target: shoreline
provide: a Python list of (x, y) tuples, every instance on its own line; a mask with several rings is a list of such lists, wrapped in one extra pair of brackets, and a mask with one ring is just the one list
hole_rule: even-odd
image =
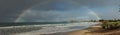
[(119, 35), (120, 33), (120, 28), (113, 30), (106, 30), (102, 29), (101, 24), (98, 24), (96, 25), (86, 29), (75, 31), (68, 33), (64, 34), (67, 35)]
[[(76, 34), (73, 34), (75, 32), (80, 31), (82, 32), (83, 30), (87, 30), (93, 27), (94, 26), (102, 25), (99, 23), (94, 25), (93, 25), (87, 28), (78, 30), (67, 32), (61, 32), (49, 34), (40, 34), (43, 35), (67, 35), (71, 34), (71, 33), (74, 35)], [(80, 34), (80, 33), (79, 32), (79, 34)]]
[[(72, 32), (69, 32), (64, 35), (93, 35), (93, 33), (90, 33), (91, 31), (98, 30), (98, 29), (101, 29), (101, 26), (100, 26), (101, 24), (97, 24), (90, 27), (82, 30), (72, 31)], [(98, 35), (97, 33), (96, 35)], [(97, 27), (97, 28), (96, 27)], [(96, 29), (95, 29), (96, 28)]]
[(120, 33), (120, 28), (113, 30), (106, 30), (102, 29), (101, 24), (97, 24), (95, 25), (94, 25), (88, 28), (80, 30), (73, 31), (67, 32), (62, 32), (50, 34), (42, 34), (45, 35), (119, 35)]

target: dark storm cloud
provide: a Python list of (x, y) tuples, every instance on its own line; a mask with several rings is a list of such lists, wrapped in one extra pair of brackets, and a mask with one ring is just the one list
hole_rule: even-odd
[[(50, 21), (54, 20), (52, 21), (63, 20), (71, 20), (76, 19), (74, 20), (79, 19), (83, 19), (84, 16), (84, 19), (88, 19), (89, 17), (92, 18), (97, 18), (92, 15), (88, 14), (89, 12), (93, 11), (91, 12), (94, 12), (98, 14), (101, 18), (106, 19), (113, 19), (113, 16), (120, 16), (118, 14), (118, 6), (120, 2), (120, 0), (0, 0), (0, 20), (10, 21), (15, 19), (20, 15), (22, 14), (20, 13), (27, 11), (27, 9), (30, 8), (28, 11), (30, 12), (24, 13), (26, 14), (22, 16), (24, 17), (20, 17), (21, 19), (19, 20), (24, 21), (22, 20), (27, 21), (40, 21), (44, 20), (46, 21)], [(120, 17), (116, 17), (118, 18)], [(37, 4), (38, 3), (40, 4)], [(35, 5), (37, 6), (34, 6)], [(92, 11), (90, 11), (89, 10), (90, 10)]]
[[(120, 15), (116, 15), (117, 11), (117, 7), (118, 9), (117, 5), (119, 5), (119, 2), (120, 0), (53, 0), (47, 3), (41, 4), (39, 4), (31, 9), (30, 10), (29, 12), (24, 15), (25, 16), (20, 19), (23, 20), (30, 21), (28, 20), (35, 21), (50, 21), (65, 20), (71, 20), (86, 19), (96, 19), (97, 16), (103, 19), (113, 19), (113, 16), (118, 16)], [(93, 14), (89, 14), (90, 12), (94, 12), (98, 15), (96, 16)], [(32, 18), (27, 18), (30, 17)], [(23, 18), (25, 19), (22, 19)]]
[(41, 5), (41, 4), (31, 9), (35, 10), (39, 10), (42, 11), (40, 10), (47, 11), (52, 10), (63, 11), (68, 10), (66, 11), (76, 9), (81, 6), (79, 2), (79, 4), (75, 2), (74, 2), (71, 0), (51, 0), (51, 2), (45, 3)]
[[(2, 22), (2, 21), (12, 21), (16, 19), (16, 17), (18, 17), (19, 14), (21, 14), (23, 10), (26, 10), (27, 8), (30, 8), (32, 6), (38, 3), (37, 3), (44, 2), (45, 0), (0, 0), (0, 20)], [(47, 1), (47, 0), (46, 1)]]

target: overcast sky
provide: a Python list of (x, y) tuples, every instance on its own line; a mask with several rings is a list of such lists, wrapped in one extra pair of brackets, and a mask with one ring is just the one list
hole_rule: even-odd
[(1, 21), (18, 21), (16, 22), (21, 21), (26, 21), (24, 22), (29, 21), (34, 21), (32, 22), (36, 21), (38, 22), (45, 21), (62, 21), (77, 20), (81, 20), (94, 19), (98, 20), (99, 19), (109, 19), (120, 18), (120, 13), (118, 12), (120, 0), (0, 0), (0, 17)]

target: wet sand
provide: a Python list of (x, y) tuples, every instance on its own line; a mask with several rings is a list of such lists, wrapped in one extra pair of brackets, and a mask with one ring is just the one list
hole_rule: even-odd
[(66, 35), (120, 35), (120, 28), (113, 30), (105, 30), (101, 28), (101, 24), (99, 24), (94, 26), (93, 26), (87, 29), (81, 30), (76, 31), (65, 34)]
[(101, 25), (100, 27), (101, 24), (99, 24), (92, 26), (92, 27), (81, 30), (72, 31), (68, 32), (62, 32), (50, 34), (40, 34), (43, 35), (88, 35), (85, 33), (88, 33), (93, 30), (101, 29)]
[(101, 24), (97, 24), (99, 25), (96, 25), (86, 29), (80, 30), (69, 32), (58, 33), (50, 34), (42, 34), (45, 35), (120, 35), (120, 28), (113, 30), (105, 30), (101, 28)]
[[(86, 29), (83, 29), (83, 30), (76, 30), (76, 31), (71, 31), (71, 32), (59, 32), (59, 33), (53, 33), (53, 34), (40, 34), (40, 32), (34, 32), (33, 35), (119, 35), (120, 34), (120, 28), (114, 30), (105, 30), (101, 28), (101, 24), (98, 24), (93, 26)], [(15, 32), (13, 32), (14, 29), (12, 29), (10, 30), (10, 29), (7, 31), (4, 28), (3, 30), (5, 30), (5, 31), (0, 30), (0, 35), (8, 35), (12, 33), (15, 33), (16, 31), (18, 32), (17, 30), (21, 31), (19, 33), (24, 29), (23, 27), (22, 29), (16, 28)], [(39, 27), (36, 27), (37, 31)], [(27, 35), (23, 33), (23, 34), (20, 35)], [(28, 31), (31, 31), (31, 30), (28, 30)], [(5, 33), (3, 34), (3, 32)], [(30, 28), (27, 28), (30, 29)], [(26, 30), (24, 31), (25, 32)], [(32, 35), (32, 32), (31, 35)], [(10, 31), (10, 32), (9, 32)], [(11, 31), (12, 31), (12, 32)], [(7, 33), (6, 33), (7, 32)]]

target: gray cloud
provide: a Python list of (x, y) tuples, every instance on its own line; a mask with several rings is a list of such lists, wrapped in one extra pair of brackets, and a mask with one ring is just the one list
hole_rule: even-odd
[[(22, 13), (22, 11), (27, 9), (31, 7), (37, 3), (43, 2), (45, 0), (0, 0), (0, 19), (1, 23), (3, 21), (14, 21), (18, 16), (18, 15)], [(46, 1), (47, 1), (48, 0), (46, 0)]]
[[(0, 21), (13, 21), (18, 17), (19, 17), (20, 14), (26, 10), (30, 10), (30, 12), (28, 12), (23, 16), (25, 17), (21, 17), (21, 21), (42, 21), (42, 20), (45, 21), (53, 21), (51, 20), (55, 21), (64, 20), (68, 20), (73, 19), (71, 20), (76, 19), (82, 19), (84, 16), (87, 20), (86, 16), (90, 17), (88, 16), (89, 14), (87, 13), (91, 11), (87, 10), (89, 9), (95, 12), (102, 18), (105, 19), (111, 19), (115, 18), (112, 16), (116, 16), (114, 17), (120, 18), (120, 17), (117, 17), (118, 16), (119, 16), (118, 10), (118, 6), (120, 2), (120, 0), (0, 0)], [(89, 18), (91, 18), (91, 19), (95, 18), (94, 16)], [(87, 7), (88, 9), (87, 9), (83, 7)], [(78, 17), (83, 17), (81, 18), (76, 18)], [(38, 3), (40, 4), (37, 4)], [(30, 8), (32, 9), (29, 9)]]

